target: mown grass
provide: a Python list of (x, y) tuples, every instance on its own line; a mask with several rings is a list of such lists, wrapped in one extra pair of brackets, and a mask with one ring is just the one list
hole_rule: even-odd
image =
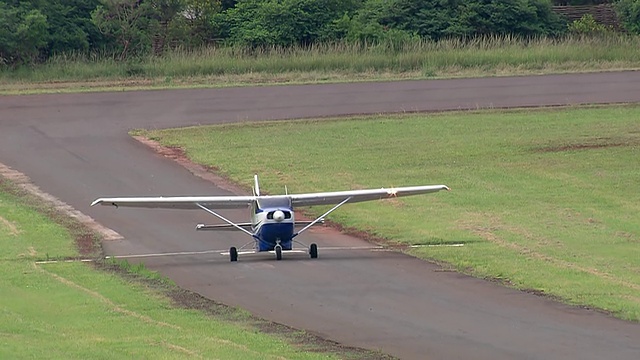
[[(500, 281), (510, 286), (557, 297), (568, 303), (601, 308), (625, 319), (640, 320), (640, 143), (640, 107), (634, 106), (531, 110), (463, 112), (435, 114), (371, 116), (348, 119), (262, 123), (150, 131), (145, 134), (167, 145), (183, 147), (193, 161), (216, 167), (223, 174), (249, 188), (254, 172), (260, 175), (263, 189), (273, 194), (282, 192), (286, 184), (290, 193), (430, 184), (447, 184), (453, 192), (346, 206), (329, 217), (350, 228), (366, 231), (391, 243), (412, 244), (464, 243), (464, 247), (431, 247), (412, 250), (412, 254), (476, 276)], [(311, 209), (318, 215), (323, 209)]]
[(375, 45), (351, 44), (322, 44), (309, 47), (275, 48), (261, 50), (225, 47), (214, 47), (197, 50), (175, 50), (161, 57), (150, 57), (124, 62), (109, 58), (66, 55), (53, 58), (43, 65), (13, 69), (0, 69), (0, 92), (5, 94), (31, 92), (156, 88), (228, 86), (276, 83), (308, 83), (345, 81), (490, 76), (633, 69), (640, 68), (640, 36), (611, 35), (604, 37), (571, 37), (560, 39), (540, 39), (526, 40), (510, 37), (489, 37), (472, 40), (417, 41), (399, 44), (388, 43)]
[[(248, 315), (236, 322), (224, 321), (199, 311), (175, 306), (171, 299), (144, 282), (123, 277), (113, 272), (95, 270), (93, 266), (78, 262), (43, 264), (36, 264), (36, 260), (51, 258), (65, 259), (79, 256), (72, 235), (67, 228), (56, 223), (8, 193), (0, 191), (0, 313), (0, 359), (36, 358), (59, 359), (88, 359), (140, 358), (169, 359), (201, 358), (236, 359), (324, 359), (335, 357), (327, 352), (306, 352), (289, 344), (281, 338), (259, 332), (251, 325), (254, 320)], [(4, 190), (10, 185), (0, 179), (0, 190)], [(144, 274), (145, 270), (136, 266), (135, 272)], [(227, 309), (231, 313), (239, 313), (235, 310)], [(341, 355), (349, 356), (347, 351)]]

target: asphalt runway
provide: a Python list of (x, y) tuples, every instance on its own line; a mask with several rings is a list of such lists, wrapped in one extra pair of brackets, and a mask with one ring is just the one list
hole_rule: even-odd
[[(108, 254), (133, 254), (224, 249), (249, 240), (240, 232), (195, 232), (195, 224), (215, 220), (204, 212), (90, 207), (91, 201), (100, 196), (131, 195), (216, 195), (229, 193), (188, 172), (180, 165), (155, 153), (126, 134), (133, 128), (161, 128), (200, 124), (368, 113), (631, 102), (640, 102), (640, 72), (603, 73), (520, 77), (264, 87), (0, 97), (0, 162), (28, 175), (37, 186), (121, 234), (125, 238), (103, 244)], [(367, 246), (363, 240), (321, 229), (301, 235), (303, 241), (319, 243), (321, 258), (312, 261), (298, 254), (277, 262), (268, 257), (242, 258), (232, 265), (226, 257), (211, 254), (144, 259), (146, 264), (175, 280), (178, 285), (224, 303), (245, 308), (258, 316), (312, 332), (348, 345), (374, 349), (406, 359), (640, 359), (640, 325), (619, 320), (597, 312), (572, 307), (455, 273), (438, 271), (439, 267), (395, 252), (358, 250), (322, 252), (322, 246)], [(225, 215), (240, 222), (249, 219), (244, 211), (223, 211)], [(456, 188), (455, 179), (440, 179), (436, 181)], [(455, 192), (424, 195), (425, 202), (432, 196), (455, 196)]]

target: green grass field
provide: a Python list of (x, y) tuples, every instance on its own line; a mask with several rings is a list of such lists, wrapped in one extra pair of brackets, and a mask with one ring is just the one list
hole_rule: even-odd
[[(109, 271), (98, 271), (92, 265), (76, 262), (68, 263), (36, 264), (37, 260), (49, 258), (65, 258), (78, 256), (72, 233), (64, 226), (58, 225), (23, 201), (4, 191), (10, 185), (0, 179), (0, 292), (0, 359), (40, 358), (55, 359), (183, 359), (187, 358), (228, 359), (321, 359), (334, 358), (329, 348), (306, 352), (301, 348), (313, 348), (314, 344), (291, 345), (281, 337), (261, 333), (252, 325), (256, 322), (248, 314), (229, 308), (227, 317), (237, 321), (226, 321), (197, 311), (175, 306), (169, 298), (146, 282)], [(349, 358), (349, 351), (338, 351), (338, 356)], [(305, 336), (301, 332), (300, 339), (291, 339), (297, 342)], [(365, 358), (367, 353), (359, 352)]]
[[(216, 126), (144, 132), (147, 136), (166, 145), (184, 147), (187, 155), (196, 162), (216, 167), (220, 173), (249, 188), (254, 172), (260, 175), (262, 188), (272, 194), (283, 193), (285, 184), (290, 192), (304, 192), (446, 183), (453, 191), (396, 200), (347, 205), (329, 218), (353, 229), (364, 230), (390, 243), (409, 244), (435, 244), (464, 243), (464, 247), (434, 247), (411, 250), (412, 254), (479, 277), (501, 281), (506, 285), (559, 298), (568, 303), (603, 309), (625, 319), (640, 321), (640, 106), (617, 106), (531, 110), (460, 112), (439, 114), (399, 115)], [(324, 208), (311, 210), (318, 215)]]
[(240, 48), (214, 47), (195, 51), (177, 50), (158, 57), (150, 57), (125, 62), (98, 56), (59, 56), (41, 65), (13, 69), (0, 67), (0, 94), (91, 91), (129, 89), (236, 86), (241, 85), (297, 83), (342, 82), (350, 81), (495, 76), (636, 69), (640, 67), (640, 36), (613, 35), (602, 37), (571, 37), (560, 39), (538, 39), (526, 40), (509, 37), (488, 37), (471, 40), (417, 41), (400, 44), (367, 45), (343, 43), (314, 45), (310, 47), (276, 48), (260, 50)]

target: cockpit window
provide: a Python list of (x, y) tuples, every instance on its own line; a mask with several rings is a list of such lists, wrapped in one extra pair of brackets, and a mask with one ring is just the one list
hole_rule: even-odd
[(290, 198), (286, 197), (266, 197), (258, 200), (258, 207), (262, 209), (276, 208), (291, 208), (291, 203)]

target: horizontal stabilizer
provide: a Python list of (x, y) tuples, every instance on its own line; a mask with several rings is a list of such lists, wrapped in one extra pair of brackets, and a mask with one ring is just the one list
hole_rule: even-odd
[[(199, 231), (218, 230), (234, 230), (238, 229), (234, 226), (229, 224), (217, 224), (213, 225), (205, 224), (197, 224), (195, 229)], [(296, 227), (302, 227), (311, 224), (311, 221), (298, 221), (294, 223)], [(253, 228), (251, 223), (237, 223), (236, 225), (243, 228), (251, 230), (249, 229)], [(314, 225), (324, 224), (324, 218), (315, 224)]]
[[(237, 230), (237, 227), (234, 226), (229, 224), (219, 224), (213, 225), (201, 224), (197, 224), (196, 226), (196, 230), (200, 231), (207, 230)], [(252, 225), (251, 223), (237, 223), (236, 225), (242, 228), (249, 229), (251, 229)]]

